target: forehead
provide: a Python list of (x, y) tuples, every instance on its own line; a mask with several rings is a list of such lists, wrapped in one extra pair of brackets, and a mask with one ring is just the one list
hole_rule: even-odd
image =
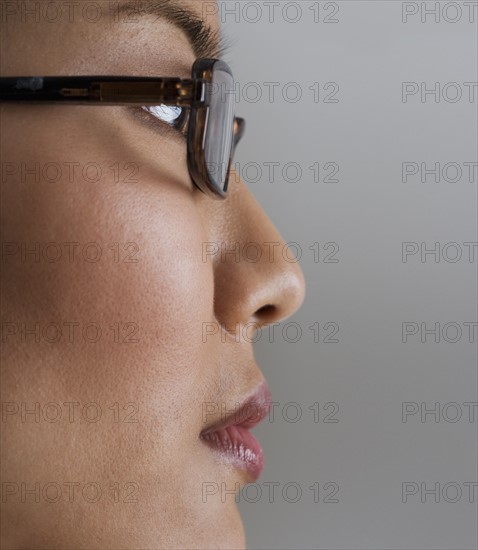
[(0, 5), (0, 69), (3, 76), (22, 74), (45, 76), (59, 74), (114, 74), (120, 72), (125, 75), (132, 74), (157, 76), (159, 71), (165, 76), (174, 72), (176, 76), (188, 77), (192, 63), (196, 57), (217, 57), (220, 32), (216, 0), (98, 0), (94, 2), (70, 2), (47, 0), (5, 3), (1, 0)]

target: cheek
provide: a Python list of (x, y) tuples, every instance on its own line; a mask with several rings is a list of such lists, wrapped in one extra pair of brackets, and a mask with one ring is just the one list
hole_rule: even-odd
[[(71, 183), (67, 170), (59, 181), (52, 182), (36, 176), (10, 178), (4, 186), (5, 202), (10, 208), (2, 213), (3, 240), (13, 245), (2, 269), (6, 320), (16, 328), (16, 334), (7, 337), (7, 348), (21, 348), (27, 377), (35, 376), (35, 365), (42, 356), (41, 387), (47, 387), (52, 401), (72, 398), (90, 400), (94, 397), (118, 402), (141, 401), (142, 409), (160, 420), (164, 428), (190, 406), (207, 376), (207, 346), (202, 343), (201, 324), (213, 320), (213, 276), (211, 264), (202, 261), (202, 247), (206, 232), (195, 203), (196, 196), (184, 174), (183, 158), (179, 158), (178, 177), (163, 148), (159, 148), (163, 158), (147, 165), (138, 151), (126, 143), (124, 150), (99, 132), (104, 144), (100, 155), (76, 149), (74, 155), (70, 146), (57, 139), (58, 146), (52, 156), (52, 138), (26, 157), (7, 155), (15, 166), (25, 161), (30, 168), (50, 162), (65, 167), (66, 163), (79, 163), (81, 167), (94, 162), (102, 168), (102, 179), (93, 183), (80, 176)], [(111, 168), (119, 158), (141, 167), (135, 177)], [(38, 328), (39, 342), (33, 333), (22, 342), (22, 327)], [(79, 143), (88, 144), (88, 135), (80, 135)], [(33, 144), (40, 136), (30, 136)]]

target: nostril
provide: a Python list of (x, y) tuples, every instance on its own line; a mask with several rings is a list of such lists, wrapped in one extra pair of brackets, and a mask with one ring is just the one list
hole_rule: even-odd
[(260, 323), (270, 323), (274, 321), (277, 316), (277, 307), (270, 304), (266, 304), (258, 309), (255, 314), (256, 320)]

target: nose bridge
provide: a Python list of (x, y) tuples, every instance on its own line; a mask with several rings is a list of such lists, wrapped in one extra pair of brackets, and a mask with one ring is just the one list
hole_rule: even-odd
[(242, 181), (238, 181), (238, 177), (232, 172), (231, 177), (232, 182), (230, 196), (223, 202), (224, 208), (221, 226), (221, 235), (217, 242), (214, 269), (215, 291), (215, 313), (217, 319), (226, 329), (249, 322), (254, 322), (260, 326), (281, 320), (289, 316), (299, 308), (303, 301), (305, 293), (305, 285), (302, 271), (292, 252), (262, 208), (257, 202)]

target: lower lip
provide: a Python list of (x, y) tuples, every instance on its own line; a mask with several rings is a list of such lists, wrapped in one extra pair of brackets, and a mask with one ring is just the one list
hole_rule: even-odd
[(220, 455), (224, 462), (228, 463), (247, 471), (250, 476), (254, 481), (258, 479), (264, 467), (264, 461), (263, 452), (259, 443), (249, 430), (243, 427), (237, 425), (233, 425), (226, 428), (218, 430), (214, 432), (202, 434), (201, 438), (206, 444)]

